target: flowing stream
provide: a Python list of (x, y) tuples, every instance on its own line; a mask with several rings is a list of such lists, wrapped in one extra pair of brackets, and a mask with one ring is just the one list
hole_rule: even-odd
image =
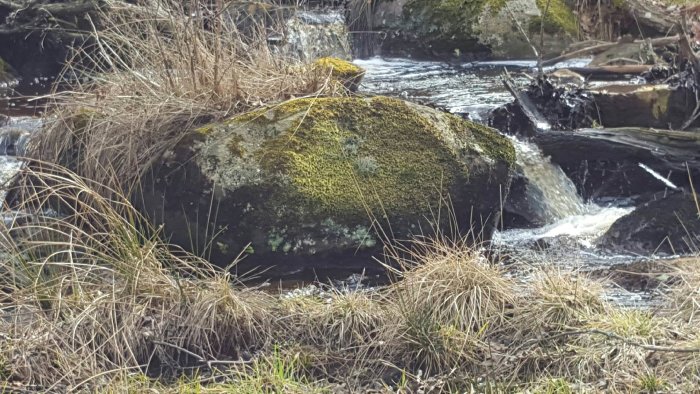
[[(632, 211), (633, 207), (612, 204), (604, 206), (582, 200), (574, 184), (557, 165), (551, 163), (534, 144), (511, 137), (515, 146), (518, 170), (527, 181), (526, 196), (532, 215), (540, 219), (543, 225), (535, 228), (517, 228), (503, 229), (495, 233), (491, 246), (509, 260), (516, 261), (526, 268), (541, 264), (551, 264), (571, 270), (603, 270), (617, 264), (628, 264), (638, 260), (636, 256), (606, 255), (598, 252), (595, 247), (598, 239), (618, 218)], [(415, 61), (406, 59), (374, 59), (354, 61), (368, 71), (359, 90), (366, 93), (390, 95), (418, 102), (437, 106), (479, 122), (484, 122), (490, 109), (512, 101), (512, 97), (501, 84), (500, 75), (506, 68), (519, 82), (526, 82), (525, 71), (532, 71), (536, 63), (525, 61), (503, 62), (487, 62), (453, 65), (443, 63)], [(618, 289), (617, 293), (611, 291), (611, 296), (621, 303), (634, 303), (640, 296)], [(571, 60), (561, 67), (585, 64), (587, 59)]]

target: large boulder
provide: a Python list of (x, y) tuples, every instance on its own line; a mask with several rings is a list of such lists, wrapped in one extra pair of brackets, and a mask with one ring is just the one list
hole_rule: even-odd
[(697, 252), (700, 245), (700, 207), (696, 196), (692, 193), (679, 193), (652, 201), (638, 208), (629, 214), (617, 220), (601, 238), (600, 245), (603, 249), (617, 253), (632, 253), (645, 255), (658, 254), (674, 255)]
[[(431, 56), (440, 55), (470, 55), (477, 53), (490, 54), (499, 58), (513, 58), (534, 57), (533, 52), (519, 28), (518, 23), (529, 36), (539, 36), (543, 12), (547, 4), (547, 0), (511, 0), (503, 1), (481, 0), (385, 0), (377, 3), (373, 8), (371, 21), (374, 29), (386, 32), (381, 48), (384, 53), (389, 53)], [(578, 27), (575, 16), (564, 0), (552, 0), (544, 22), (545, 54), (558, 54), (576, 36)]]
[[(144, 181), (140, 200), (146, 213), (157, 223), (164, 223), (164, 232), (173, 242), (206, 254), (214, 263), (226, 265), (245, 252), (244, 266), (276, 266), (284, 272), (310, 266), (325, 268), (371, 264), (369, 256), (381, 253), (383, 236), (403, 240), (415, 235), (451, 230), (455, 224), (462, 231), (489, 237), (497, 220), (500, 203), (507, 193), (515, 153), (510, 141), (493, 130), (433, 109), (387, 97), (347, 98), (296, 99), (201, 128), (182, 141), (153, 168), (153, 178)], [(452, 205), (454, 216), (447, 215), (448, 205)], [(380, 226), (384, 235), (376, 233)]]

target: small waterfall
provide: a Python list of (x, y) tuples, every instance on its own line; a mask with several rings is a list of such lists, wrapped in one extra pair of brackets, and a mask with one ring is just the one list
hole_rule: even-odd
[(9, 156), (25, 156), (27, 144), (31, 133), (28, 131), (20, 128), (10, 127), (0, 128), (0, 155)]
[[(508, 199), (515, 198), (519, 208), (531, 219), (541, 222), (541, 227), (526, 229), (512, 229), (495, 233), (494, 238), (495, 244), (508, 245), (527, 245), (538, 239), (567, 238), (574, 238), (579, 245), (592, 249), (596, 239), (601, 235), (620, 217), (630, 212), (633, 208), (602, 207), (592, 203), (585, 203), (578, 193), (575, 186), (559, 166), (550, 162), (535, 144), (511, 137), (516, 153), (516, 163), (525, 183), (524, 191), (518, 196), (512, 196)], [(564, 249), (571, 252), (570, 245)]]
[(580, 215), (586, 212), (587, 206), (579, 195), (575, 186), (559, 166), (551, 163), (549, 158), (545, 157), (537, 146), (532, 143), (512, 138), (516, 153), (516, 162), (527, 182), (526, 191), (526, 197), (534, 215), (548, 224), (570, 216)]

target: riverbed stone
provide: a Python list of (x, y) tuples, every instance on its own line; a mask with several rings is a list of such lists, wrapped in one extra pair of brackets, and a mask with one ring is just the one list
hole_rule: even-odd
[(692, 92), (681, 87), (673, 87), (666, 84), (648, 85), (611, 85), (589, 89), (598, 109), (599, 123), (606, 127), (646, 127), (679, 129), (685, 122), (692, 112), (693, 106), (689, 105), (694, 99)]
[[(539, 37), (543, 11), (546, 7), (548, 1), (536, 0), (394, 0), (392, 1), (380, 1), (375, 5), (372, 19), (375, 29), (384, 31), (386, 37), (382, 45), (382, 52), (391, 52), (403, 55), (444, 56), (469, 56), (475, 53), (487, 54), (500, 58), (513, 58), (534, 57), (533, 50), (518, 27), (518, 23), (526, 35)], [(545, 54), (557, 54), (571, 42), (577, 31), (577, 21), (572, 11), (563, 0), (551, 0), (544, 24)]]
[(507, 193), (515, 154), (510, 141), (491, 129), (434, 109), (387, 97), (345, 97), (292, 100), (200, 128), (163, 157), (153, 169), (153, 178), (144, 181), (140, 201), (145, 212), (157, 223), (164, 225), (164, 235), (177, 244), (204, 253), (215, 263), (226, 266), (242, 252), (246, 257), (242, 264), (293, 270), (300, 266), (341, 267), (371, 264), (371, 257), (380, 255), (384, 238), (405, 240), (414, 235), (447, 232), (455, 226), (465, 234), (470, 230), (488, 240), (494, 229), (501, 200)]
[(604, 250), (616, 253), (631, 253), (645, 255), (671, 255), (693, 253), (697, 252), (700, 245), (700, 224), (698, 198), (693, 192), (675, 194), (649, 202), (639, 207), (629, 214), (617, 220), (601, 238), (600, 245)]

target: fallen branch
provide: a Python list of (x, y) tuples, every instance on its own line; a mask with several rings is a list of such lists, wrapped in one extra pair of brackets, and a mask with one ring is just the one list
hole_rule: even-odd
[(548, 121), (539, 111), (535, 105), (526, 94), (522, 92), (516, 87), (514, 82), (507, 71), (504, 71), (502, 78), (503, 83), (506, 88), (511, 94), (525, 115), (532, 124), (536, 131), (546, 131), (551, 129), (551, 126)]
[[(542, 66), (551, 66), (560, 62), (574, 58), (579, 57), (598, 54), (621, 44), (621, 42), (614, 42), (610, 43), (599, 44), (578, 50), (544, 61)], [(653, 46), (659, 46), (671, 44), (676, 42), (680, 39), (678, 35), (674, 35), (674, 36), (652, 39), (650, 44)], [(645, 42), (644, 40), (636, 40), (632, 42), (641, 44)]]
[(199, 362), (207, 365), (211, 370), (214, 365), (229, 365), (244, 364), (248, 364), (252, 362), (252, 360), (229, 360), (207, 359), (191, 351), (179, 346), (170, 343), (159, 341), (153, 341), (153, 343), (158, 345), (170, 347), (176, 350), (184, 353), (194, 358)]

